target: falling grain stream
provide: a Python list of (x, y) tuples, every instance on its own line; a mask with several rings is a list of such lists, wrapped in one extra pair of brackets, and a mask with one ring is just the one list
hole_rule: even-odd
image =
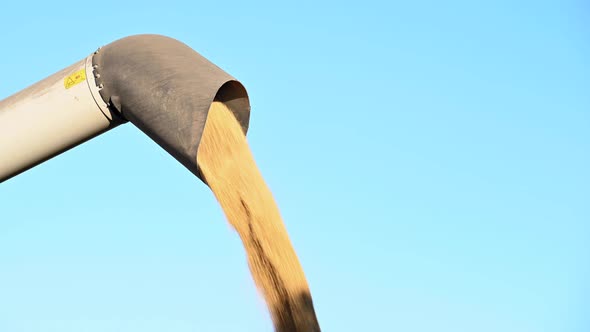
[(275, 201), (255, 162), (241, 127), (229, 109), (222, 102), (212, 102), (197, 156), (197, 161), (205, 180), (220, 204), (229, 222), (238, 233), (244, 246), (252, 276), (267, 305), (277, 332), (316, 332), (320, 331), (307, 281), (297, 256), (293, 248)]

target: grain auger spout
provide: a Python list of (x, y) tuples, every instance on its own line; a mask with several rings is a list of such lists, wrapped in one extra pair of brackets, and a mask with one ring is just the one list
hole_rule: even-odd
[(135, 35), (118, 40), (99, 49), (88, 57), (21, 91), (0, 102), (0, 183), (123, 123), (131, 122), (191, 171), (202, 179), (196, 160), (197, 152), (210, 105), (215, 100), (224, 102), (232, 111), (246, 134), (249, 122), (250, 108), (247, 92), (241, 83), (183, 43), (171, 38), (158, 35)]

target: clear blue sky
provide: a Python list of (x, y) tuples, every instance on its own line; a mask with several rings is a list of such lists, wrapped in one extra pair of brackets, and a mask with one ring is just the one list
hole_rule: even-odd
[[(1, 11), (0, 98), (6, 97), (86, 56), (99, 46), (134, 33), (160, 33), (182, 40), (243, 82), (251, 95), (252, 113), (249, 140), (259, 164), (274, 193), (309, 280), (323, 331), (484, 332), (590, 332), (590, 24), (590, 7), (586, 1), (330, 1), (265, 2), (257, 1), (162, 2), (156, 6), (147, 1), (8, 2)], [(230, 228), (208, 188), (131, 124), (124, 125), (0, 185), (0, 332), (33, 332), (272, 331), (272, 324), (251, 279), (239, 238)]]

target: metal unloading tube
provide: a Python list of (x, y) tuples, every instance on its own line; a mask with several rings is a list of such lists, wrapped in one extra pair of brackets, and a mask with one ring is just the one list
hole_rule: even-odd
[(242, 84), (186, 45), (174, 39), (158, 35), (135, 35), (118, 40), (101, 48), (88, 57), (21, 91), (0, 102), (0, 183), (127, 121), (134, 124), (197, 176), (201, 177), (196, 160), (196, 155), (210, 105), (215, 100), (223, 101), (231, 108), (246, 133), (248, 128), (250, 109), (248, 95)]
[(18, 174), (50, 158), (114, 127), (120, 123), (101, 98), (92, 73), (92, 55), (74, 64), (0, 102), (0, 182)]

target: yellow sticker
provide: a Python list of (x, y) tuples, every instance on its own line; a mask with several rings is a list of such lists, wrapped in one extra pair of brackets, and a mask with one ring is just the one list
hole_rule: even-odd
[(64, 85), (66, 89), (68, 89), (86, 80), (86, 76), (85, 69), (82, 69), (78, 71), (69, 76), (64, 79)]

